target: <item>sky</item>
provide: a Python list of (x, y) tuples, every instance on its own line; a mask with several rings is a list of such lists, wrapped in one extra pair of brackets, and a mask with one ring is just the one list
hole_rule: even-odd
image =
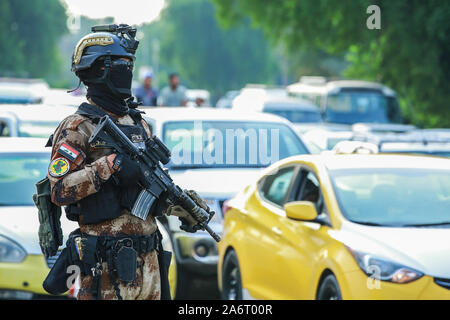
[(63, 0), (68, 5), (68, 12), (75, 16), (82, 15), (95, 19), (108, 17), (112, 17), (115, 19), (114, 23), (124, 23), (132, 25), (139, 25), (143, 23), (151, 22), (157, 18), (164, 7), (165, 0), (127, 0), (123, 1), (115, 0)]

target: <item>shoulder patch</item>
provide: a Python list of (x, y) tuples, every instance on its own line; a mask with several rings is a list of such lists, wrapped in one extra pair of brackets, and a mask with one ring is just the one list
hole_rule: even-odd
[(49, 173), (52, 177), (59, 177), (63, 176), (68, 173), (70, 169), (70, 165), (68, 160), (64, 158), (60, 157), (53, 160), (50, 164), (48, 169)]
[(59, 154), (65, 157), (71, 161), (75, 161), (80, 154), (80, 150), (79, 152), (76, 148), (72, 147), (66, 143), (63, 143), (59, 148), (57, 151)]

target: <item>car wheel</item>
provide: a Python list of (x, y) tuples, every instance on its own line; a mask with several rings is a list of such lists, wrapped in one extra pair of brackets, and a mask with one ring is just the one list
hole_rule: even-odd
[(222, 289), (221, 296), (223, 300), (242, 300), (243, 296), (242, 289), (241, 275), (238, 260), (235, 251), (231, 250), (226, 256), (223, 263), (222, 274)]
[(318, 289), (317, 296), (317, 300), (342, 300), (341, 292), (336, 278), (333, 274), (329, 274), (331, 275), (326, 276), (321, 283)]

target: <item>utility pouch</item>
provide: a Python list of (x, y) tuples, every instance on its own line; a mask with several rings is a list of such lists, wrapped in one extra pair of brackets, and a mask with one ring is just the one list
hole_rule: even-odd
[(67, 248), (64, 248), (43, 283), (43, 287), (45, 290), (47, 292), (54, 295), (59, 295), (64, 293), (69, 289), (67, 286), (67, 281), (70, 274), (67, 273), (68, 267), (70, 266), (68, 250)]
[(169, 269), (171, 261), (172, 256), (172, 252), (168, 251), (160, 250), (159, 254), (158, 255), (158, 260), (160, 273), (161, 285), (161, 300), (171, 300), (170, 287), (168, 276)]
[(132, 243), (130, 239), (131, 246), (127, 246), (125, 245), (121, 246), (115, 254), (113, 264), (114, 262), (115, 269), (117, 273), (117, 278), (124, 282), (131, 282), (136, 280), (137, 260), (137, 254), (136, 250), (132, 247)]
[(47, 276), (43, 283), (43, 287), (45, 290), (47, 292), (54, 295), (59, 295), (64, 293), (69, 290), (73, 283), (68, 283), (69, 277), (74, 276), (69, 267), (75, 265), (80, 266), (79, 256), (76, 247), (74, 239), (80, 236), (81, 234), (79, 229), (77, 229), (71, 233), (66, 243), (66, 248), (64, 248)]
[(53, 203), (51, 200), (51, 189), (49, 180), (47, 177), (36, 183), (37, 193), (33, 195), (33, 201), (38, 209), (39, 221), (40, 224), (38, 233), (39, 237), (39, 243), (42, 251), (46, 258), (50, 256), (56, 255), (59, 246), (61, 246), (63, 238), (60, 220), (61, 212), (61, 208)]

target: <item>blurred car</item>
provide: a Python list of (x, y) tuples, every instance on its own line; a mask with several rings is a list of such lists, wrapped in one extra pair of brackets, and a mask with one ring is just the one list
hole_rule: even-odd
[(319, 148), (322, 150), (330, 150), (334, 148), (336, 144), (342, 141), (357, 140), (365, 140), (369, 137), (392, 137), (406, 135), (416, 129), (416, 127), (412, 125), (390, 124), (366, 123), (356, 123), (351, 126), (341, 125), (342, 124), (323, 123), (309, 128), (309, 131), (307, 127), (296, 128), (297, 133), (299, 133), (310, 148)]
[(311, 125), (315, 126), (321, 122), (321, 115), (318, 108), (314, 104), (307, 100), (297, 98), (287, 97), (284, 90), (284, 96), (281, 94), (274, 94), (271, 90), (256, 88), (248, 88), (242, 91), (233, 101), (232, 105), (232, 109), (238, 111), (253, 111), (269, 113), (285, 118), (294, 124), (294, 127), (299, 128), (305, 125), (308, 129)]
[(421, 154), (450, 157), (450, 131), (434, 129), (428, 129), (424, 130), (413, 130), (405, 133), (397, 134), (392, 133), (390, 134), (363, 133), (355, 134), (352, 138), (352, 140), (370, 142), (377, 145), (380, 153), (398, 153)]
[(287, 87), (288, 94), (293, 97), (297, 97), (309, 100), (319, 107), (326, 122), (345, 124), (349, 125), (360, 122), (382, 124), (385, 131), (390, 129), (394, 124), (397, 130), (401, 126), (402, 118), (395, 91), (379, 83), (356, 80), (346, 80), (328, 81), (324, 78), (320, 77), (302, 77), (299, 82), (291, 85)]
[(224, 299), (450, 299), (450, 237), (450, 159), (424, 156), (343, 154), (339, 155), (309, 155), (290, 157), (270, 166), (262, 176), (228, 202), (229, 209), (225, 213), (223, 237), (219, 245), (219, 285)]
[(43, 98), (43, 104), (51, 106), (55, 106), (59, 107), (64, 106), (76, 107), (80, 106), (84, 102), (86, 102), (85, 90), (79, 89), (75, 90), (74, 92), (68, 93), (68, 89), (49, 89), (46, 94)]
[(301, 134), (303, 141), (311, 148), (322, 150), (329, 150), (333, 149), (335, 145), (342, 141), (352, 140), (354, 133), (351, 131), (338, 131), (316, 128), (317, 129), (312, 129)]
[(43, 101), (43, 97), (49, 89), (48, 84), (44, 80), (38, 79), (31, 79), (9, 78), (0, 78), (0, 104), (27, 104), (40, 103)]
[(0, 137), (33, 137), (48, 138), (54, 131), (62, 119), (76, 112), (76, 108), (65, 106), (52, 106), (41, 104), (37, 105), (4, 105), (0, 106)]
[(227, 109), (231, 108), (232, 104), (232, 100), (239, 94), (239, 91), (237, 90), (231, 90), (233, 91), (228, 91), (225, 95), (218, 100), (215, 107), (219, 109)]
[[(167, 166), (174, 181), (183, 188), (196, 190), (200, 195), (216, 213), (210, 224), (214, 231), (221, 233), (222, 227), (222, 207), (226, 207), (226, 200), (230, 198), (244, 186), (258, 176), (262, 168), (277, 160), (296, 154), (310, 153), (288, 121), (277, 116), (260, 113), (240, 113), (225, 109), (205, 108), (171, 108), (169, 113), (166, 108), (148, 108), (144, 117), (151, 126), (153, 133), (160, 137), (172, 152), (172, 160)], [(176, 281), (173, 281), (177, 298), (192, 298), (196, 292), (204, 291), (217, 293), (217, 244), (205, 231), (192, 234), (181, 231), (178, 217), (163, 217), (162, 222), (169, 234), (176, 259)], [(269, 150), (273, 150), (279, 148), (274, 158), (263, 159), (261, 155)], [(246, 141), (246, 134), (250, 135)]]
[(210, 95), (209, 91), (205, 90), (197, 89), (188, 89), (187, 91), (186, 89), (187, 106), (196, 107), (209, 107), (211, 106), (210, 101)]
[[(45, 260), (39, 245), (38, 234), (39, 222), (37, 209), (32, 199), (32, 195), (35, 191), (35, 183), (47, 175), (50, 156), (50, 148), (44, 148), (47, 139), (25, 138), (2, 138), (0, 145), (0, 299), (28, 299), (49, 297), (42, 287), (42, 283), (58, 257), (56, 255)], [(63, 214), (61, 221), (64, 237), (64, 245), (69, 233), (78, 227), (76, 223), (68, 221)]]

